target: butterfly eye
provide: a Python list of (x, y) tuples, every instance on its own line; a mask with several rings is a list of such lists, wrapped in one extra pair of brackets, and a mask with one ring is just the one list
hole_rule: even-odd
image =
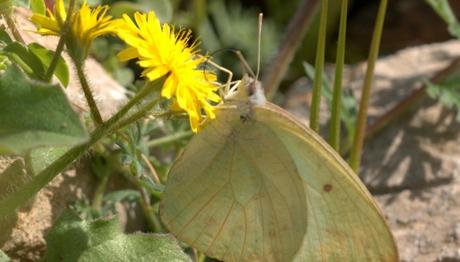
[(251, 82), (249, 85), (248, 92), (249, 92), (249, 96), (250, 96), (254, 95), (256, 87), (255, 82)]

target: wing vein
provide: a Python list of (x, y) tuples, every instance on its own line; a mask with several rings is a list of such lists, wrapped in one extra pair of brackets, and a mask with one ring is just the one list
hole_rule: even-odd
[(178, 237), (182, 235), (183, 232), (196, 217), (211, 203), (220, 192), (221, 191), (226, 187), (228, 183), (226, 183), (215, 193), (210, 197), (200, 209), (196, 212), (195, 213), (187, 222), (181, 229), (178, 233)]
[(240, 262), (241, 260), (246, 247), (247, 235), (248, 230), (247, 215), (245, 207), (241, 207), (243, 208), (244, 220), (244, 238), (240, 254)]
[[(276, 214), (277, 214), (275, 210), (273, 202), (271, 197), (267, 190), (266, 189), (268, 200), (269, 198), (270, 208), (271, 208), (273, 213), (273, 217), (275, 221), (275, 236), (279, 236), (281, 232), (278, 223), (278, 218)], [(279, 244), (279, 247), (283, 248), (282, 247), (281, 238), (279, 237), (275, 237), (275, 238)], [(264, 187), (266, 187), (265, 184), (264, 182)], [(270, 232), (269, 233), (270, 235)]]
[(206, 253), (211, 249), (215, 242), (218, 238), (220, 236), (221, 232), (226, 224), (227, 221), (232, 211), (233, 207), (235, 203), (235, 201), (233, 201), (232, 204), (229, 209), (224, 220), (217, 233), (214, 237), (205, 253)]

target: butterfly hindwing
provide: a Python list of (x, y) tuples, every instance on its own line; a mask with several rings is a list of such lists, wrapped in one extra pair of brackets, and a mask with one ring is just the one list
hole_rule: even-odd
[(271, 104), (255, 108), (255, 118), (262, 122), (280, 138), (294, 161), (306, 186), (308, 217), (307, 233), (303, 244), (295, 261), (398, 261), (398, 253), (391, 233), (378, 207), (367, 190), (355, 174), (335, 151), (331, 148), (315, 133), (302, 125), (286, 111)]

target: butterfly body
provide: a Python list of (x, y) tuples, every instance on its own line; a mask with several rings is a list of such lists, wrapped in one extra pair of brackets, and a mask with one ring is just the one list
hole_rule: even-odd
[(376, 204), (366, 189), (344, 161), (315, 133), (298, 122), (291, 114), (261, 98), (257, 82), (245, 77), (236, 90), (227, 97), (225, 106), (217, 107), (216, 118), (206, 123), (202, 131), (192, 139), (171, 170), (162, 202), (162, 220), (176, 237), (212, 257), (227, 261), (397, 261), (397, 253), (392, 236)]

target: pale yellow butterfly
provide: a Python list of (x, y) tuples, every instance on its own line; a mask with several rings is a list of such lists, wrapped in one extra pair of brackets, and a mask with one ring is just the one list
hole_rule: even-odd
[(239, 85), (237, 90), (227, 98), (227, 105), (217, 108), (216, 119), (208, 121), (202, 131), (193, 138), (170, 171), (162, 202), (161, 216), (164, 223), (176, 237), (212, 257), (227, 261), (398, 261), (397, 250), (391, 233), (377, 205), (360, 180), (342, 159), (314, 132), (301, 124), (288, 112), (260, 98), (251, 101), (248, 88), (253, 80), (246, 77)]
[(209, 256), (223, 261), (398, 261), (398, 252), (391, 233), (378, 206), (357, 176), (342, 159), (323, 139), (284, 110), (266, 101), (259, 83), (251, 78), (245, 77), (229, 91), (224, 104), (216, 108), (216, 119), (206, 121), (203, 129), (189, 143), (170, 171), (160, 209), (162, 221), (177, 238)]

